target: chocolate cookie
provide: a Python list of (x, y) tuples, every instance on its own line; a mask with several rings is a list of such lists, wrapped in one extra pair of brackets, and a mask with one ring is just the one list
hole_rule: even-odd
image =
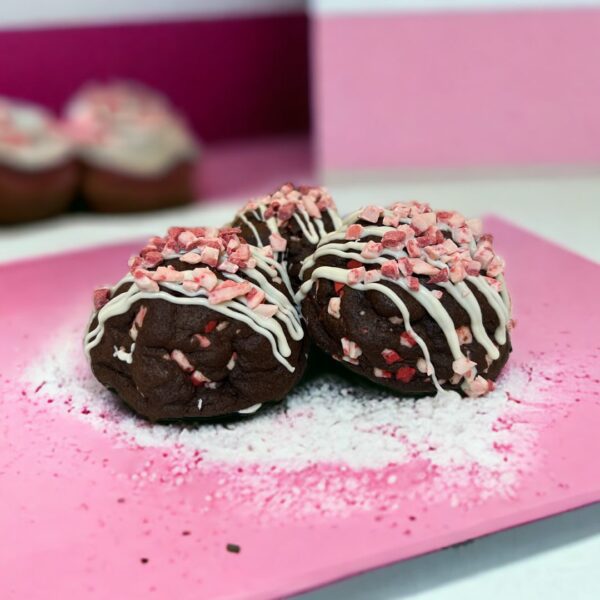
[(479, 219), (467, 220), (457, 212), (433, 211), (426, 203), (396, 203), (387, 209), (371, 205), (350, 215), (336, 232), (328, 236), (304, 263), (301, 274), (304, 281), (297, 295), (311, 337), (318, 346), (353, 371), (402, 394), (419, 395), (449, 388), (471, 396), (479, 396), (491, 389), (510, 353), (511, 305), (503, 276), (504, 262), (494, 252), (491, 235), (483, 235)]
[(242, 236), (259, 247), (270, 245), (277, 259), (287, 267), (293, 288), (296, 289), (300, 283), (299, 273), (302, 261), (313, 252), (321, 238), (341, 225), (341, 220), (331, 196), (323, 188), (304, 186), (296, 187), (292, 184), (288, 183), (272, 194), (249, 202), (237, 214), (232, 226), (241, 227)]
[(99, 288), (94, 294), (95, 310), (84, 344), (93, 372), (99, 381), (114, 391), (136, 412), (152, 421), (163, 420), (218, 417), (235, 413), (252, 414), (264, 404), (280, 401), (300, 378), (306, 365), (306, 341), (297, 311), (291, 300), (291, 293), (286, 272), (268, 251), (252, 247), (239, 237), (239, 228), (171, 228), (166, 237), (153, 237), (140, 254), (130, 259), (130, 273), (113, 288)]

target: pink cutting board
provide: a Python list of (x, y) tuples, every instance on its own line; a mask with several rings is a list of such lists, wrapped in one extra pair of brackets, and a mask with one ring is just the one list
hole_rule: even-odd
[[(0, 267), (0, 444), (0, 597), (33, 599), (55, 597), (80, 598), (270, 598), (318, 586), (336, 579), (600, 500), (600, 368), (600, 316), (597, 308), (600, 279), (598, 266), (493, 217), (486, 222), (509, 266), (507, 277), (515, 305), (514, 351), (494, 417), (489, 424), (489, 440), (502, 430), (506, 443), (494, 446), (507, 467), (498, 468), (488, 447), (482, 451), (482, 460), (460, 458), (461, 443), (470, 444), (456, 431), (442, 435), (440, 444), (451, 444), (457, 454), (450, 467), (430, 461), (432, 447), (411, 450), (410, 458), (374, 469), (349, 446), (355, 463), (345, 465), (338, 452), (334, 463), (319, 458), (300, 469), (263, 469), (264, 465), (203, 459), (203, 451), (188, 449), (189, 437), (155, 447), (135, 435), (146, 428), (138, 423), (128, 443), (118, 406), (109, 417), (98, 413), (93, 401), (82, 407), (72, 380), (63, 373), (74, 368), (93, 391), (78, 344), (70, 348), (60, 341), (66, 327), (77, 340), (85, 325), (93, 286), (116, 280), (123, 273), (127, 258), (137, 245), (119, 245)], [(511, 390), (518, 373), (525, 374), (531, 385)], [(229, 542), (240, 546), (239, 554), (226, 551)], [(404, 422), (404, 436), (419, 435)], [(55, 382), (49, 365), (57, 364)], [(97, 425), (106, 416), (106, 428)]]

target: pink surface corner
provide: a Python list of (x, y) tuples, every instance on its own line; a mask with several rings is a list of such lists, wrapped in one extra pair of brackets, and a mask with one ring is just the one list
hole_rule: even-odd
[[(122, 245), (0, 267), (0, 276), (12, 284), (0, 298), (2, 339), (12, 341), (0, 347), (0, 358), (5, 367), (0, 385), (0, 432), (5, 458), (0, 465), (0, 486), (3, 491), (0, 526), (5, 542), (0, 547), (2, 597), (139, 597), (152, 592), (158, 597), (264, 598), (288, 594), (355, 573), (585, 504), (600, 499), (600, 466), (588, 458), (600, 452), (596, 426), (600, 419), (598, 334), (600, 322), (595, 300), (599, 285), (597, 266), (493, 217), (487, 221), (509, 266), (507, 276), (513, 295), (518, 322), (511, 361), (548, 372), (548, 396), (562, 400), (556, 406), (549, 403), (538, 442), (542, 462), (534, 472), (523, 473), (516, 496), (509, 498), (494, 497), (471, 506), (451, 506), (448, 501), (426, 502), (419, 498), (406, 499), (396, 511), (377, 506), (348, 515), (315, 514), (312, 518), (295, 518), (293, 514), (277, 513), (273, 506), (222, 499), (205, 511), (205, 495), (217, 487), (218, 470), (198, 471), (185, 484), (176, 486), (169, 448), (146, 448), (115, 443), (107, 432), (93, 429), (75, 415), (48, 402), (43, 387), (32, 389), (24, 379), (61, 323), (83, 329), (90, 305), (89, 292), (94, 285), (119, 278), (133, 245)], [(227, 542), (241, 545), (240, 555), (225, 552)], [(140, 482), (150, 470), (160, 475), (157, 482)], [(57, 286), (56, 273), (69, 273)], [(405, 484), (410, 488), (410, 464)]]

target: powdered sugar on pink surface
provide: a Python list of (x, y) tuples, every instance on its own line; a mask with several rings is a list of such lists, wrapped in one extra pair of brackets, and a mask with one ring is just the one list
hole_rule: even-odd
[[(254, 508), (261, 512), (268, 504), (272, 516), (277, 513), (303, 515), (316, 512), (341, 514), (369, 510), (382, 503), (394, 511), (405, 498), (436, 502), (449, 499), (451, 506), (472, 505), (493, 496), (514, 497), (522, 474), (533, 470), (539, 457), (536, 440), (550, 408), (560, 410), (560, 397), (549, 402), (546, 392), (552, 377), (540, 363), (530, 367), (510, 365), (495, 391), (480, 399), (463, 398), (455, 393), (415, 399), (400, 399), (381, 389), (358, 387), (338, 376), (324, 375), (305, 382), (290, 394), (285, 403), (248, 419), (227, 424), (151, 424), (133, 414), (95, 380), (81, 352), (80, 327), (71, 327), (54, 336), (52, 344), (25, 376), (30, 384), (29, 397), (67, 413), (109, 436), (117, 446), (163, 449), (160, 459), (153, 458), (131, 476), (137, 486), (190, 484), (200, 474), (219, 473), (216, 487), (204, 496), (206, 511), (214, 500), (246, 504), (250, 496)], [(269, 505), (276, 494), (276, 506)], [(32, 393), (44, 381), (37, 394)]]

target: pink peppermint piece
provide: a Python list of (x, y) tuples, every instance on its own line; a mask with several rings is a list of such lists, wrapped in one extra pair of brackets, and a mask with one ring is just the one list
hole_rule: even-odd
[(369, 205), (362, 209), (361, 213), (359, 215), (359, 219), (372, 223), (377, 223), (383, 211), (383, 208), (373, 205)]
[(278, 252), (282, 252), (286, 250), (287, 244), (287, 240), (277, 233), (274, 233), (269, 236), (269, 241), (273, 251)]
[(459, 261), (450, 267), (450, 280), (454, 283), (458, 283), (464, 280), (466, 276), (466, 272), (462, 261)]
[(384, 248), (400, 248), (402, 245), (407, 235), (402, 231), (395, 230), (397, 231), (389, 231), (384, 234), (381, 243)]
[(382, 274), (380, 270), (376, 269), (370, 269), (372, 270), (367, 270), (365, 273), (364, 279), (365, 283), (374, 283), (381, 280), (381, 278)]
[(410, 264), (412, 268), (412, 272), (417, 274), (430, 275), (436, 275), (440, 270), (436, 267), (419, 258), (412, 258), (408, 259)]
[(485, 276), (487, 277), (484, 277), (485, 281), (497, 292), (500, 292), (502, 289), (502, 284), (499, 280), (489, 277)]
[(240, 245), (235, 251), (231, 253), (230, 258), (231, 262), (238, 264), (248, 261), (251, 257), (251, 250), (249, 245), (244, 243)]
[(219, 249), (208, 246), (205, 246), (202, 250), (200, 256), (203, 263), (213, 267), (217, 267), (219, 260)]
[(460, 375), (464, 375), (469, 372), (472, 368), (476, 366), (476, 363), (472, 361), (465, 357), (460, 358), (452, 362), (453, 372)]
[(185, 247), (195, 241), (196, 237), (191, 231), (187, 230), (180, 233), (177, 238), (178, 242), (184, 247)]
[(429, 259), (433, 260), (437, 260), (445, 253), (445, 249), (443, 244), (437, 244), (433, 245), (427, 246), (423, 249)]
[(254, 286), (253, 286), (246, 296), (245, 296), (247, 304), (250, 308), (254, 308), (263, 302), (265, 298), (265, 293), (260, 289)]
[(103, 287), (105, 288), (99, 288), (94, 290), (93, 297), (93, 301), (95, 310), (98, 311), (109, 301), (111, 292), (110, 288)]
[(210, 291), (216, 286), (218, 282), (218, 278), (214, 272), (207, 268), (195, 268), (191, 273), (193, 280), (199, 284), (203, 288)]
[(381, 243), (376, 242), (372, 241), (368, 241), (361, 251), (361, 256), (370, 259), (376, 258), (382, 253), (383, 247)]
[(397, 263), (400, 271), (403, 276), (406, 277), (410, 276), (412, 273), (412, 265), (409, 258), (403, 257), (398, 259)]
[(399, 267), (397, 261), (389, 260), (382, 264), (381, 268), (381, 272), (383, 276), (390, 279), (395, 279), (393, 280), (399, 279), (400, 275)]
[(469, 327), (465, 325), (456, 328), (456, 333), (460, 344), (463, 345), (472, 343), (473, 340), (472, 333)]
[(180, 257), (180, 260), (185, 263), (192, 264), (196, 264), (203, 261), (200, 255), (194, 252), (188, 252)]
[(437, 218), (439, 222), (444, 223), (448, 225), (452, 228), (457, 228), (462, 226), (465, 222), (464, 216), (459, 213), (455, 211), (437, 211)]
[(418, 242), (414, 237), (406, 242), (406, 249), (409, 256), (414, 258), (418, 258), (421, 254), (421, 250)]
[(186, 291), (192, 293), (198, 292), (201, 288), (202, 286), (197, 282), (193, 280), (184, 280), (182, 284), (182, 288)]
[(478, 276), (480, 272), (482, 266), (480, 262), (473, 260), (469, 260), (464, 263), (467, 275), (472, 276)]
[(229, 371), (233, 370), (237, 361), (237, 353), (233, 352), (226, 366), (226, 367)]
[(345, 239), (353, 240), (357, 240), (361, 238), (364, 229), (362, 225), (358, 224), (351, 224), (348, 228), (345, 234)]
[(392, 212), (400, 218), (408, 218), (410, 214), (411, 208), (410, 204), (402, 203), (395, 203), (392, 207)]
[(328, 308), (328, 314), (336, 319), (340, 319), (341, 315), (340, 311), (341, 305), (341, 298), (337, 297), (333, 297), (329, 299)]
[(341, 340), (343, 352), (344, 356), (355, 360), (359, 358), (362, 354), (361, 348), (355, 342), (343, 337)]
[(444, 268), (438, 270), (438, 272), (430, 276), (428, 283), (436, 284), (443, 283), (447, 282), (449, 278), (449, 273), (448, 269)]
[(159, 292), (159, 285), (149, 277), (137, 271), (134, 275), (136, 285), (141, 291), (152, 292)]
[(230, 238), (227, 244), (227, 252), (231, 254), (232, 253), (237, 249), (240, 247), (240, 242), (239, 238), (237, 236)]
[(400, 216), (394, 213), (395, 214), (389, 215), (384, 215), (383, 220), (383, 224), (384, 226), (393, 227), (398, 227), (398, 226), (400, 222)]
[(171, 359), (184, 371), (190, 373), (194, 371), (194, 367), (189, 361), (185, 354), (181, 351), (175, 348), (170, 354)]
[(197, 387), (211, 382), (211, 380), (201, 372), (195, 369), (192, 374), (190, 379), (192, 384)]
[(366, 271), (364, 267), (357, 268), (353, 268), (348, 271), (347, 281), (349, 285), (354, 285), (364, 280), (365, 275)]
[(480, 219), (473, 218), (466, 221), (466, 224), (476, 238), (482, 235), (483, 229), (483, 225)]
[(236, 282), (229, 280), (217, 285), (213, 290), (209, 292), (209, 303), (214, 304), (218, 304), (232, 300), (240, 296), (245, 296), (250, 290), (252, 286), (249, 282)]
[(439, 300), (443, 297), (443, 292), (440, 290), (432, 290), (431, 292), (434, 297)]
[(452, 230), (452, 236), (454, 240), (457, 244), (462, 245), (469, 244), (473, 239), (473, 234), (471, 230), (466, 226), (460, 227)]
[(304, 206), (306, 211), (310, 217), (321, 219), (321, 213), (313, 197), (309, 196), (310, 195), (306, 195), (302, 197), (302, 202)]
[(256, 313), (264, 317), (274, 317), (277, 313), (279, 309), (277, 305), (261, 303), (253, 309)]
[(226, 272), (233, 274), (237, 272), (239, 270), (239, 266), (228, 260), (223, 260), (222, 262), (218, 264), (217, 269), (221, 271)]
[(401, 345), (411, 348), (415, 346), (417, 342), (411, 333), (407, 331), (401, 333), (400, 337), (400, 341)]
[(383, 378), (388, 379), (392, 378), (392, 372), (375, 367), (373, 370), (373, 373), (375, 377)]
[(504, 262), (501, 258), (496, 255), (491, 260), (487, 265), (486, 274), (490, 277), (496, 277), (502, 273), (504, 269)]
[(385, 362), (389, 365), (402, 361), (402, 357), (393, 349), (385, 348), (381, 353), (382, 356)]
[(418, 278), (410, 276), (406, 278), (409, 288), (413, 291), (418, 291), (420, 287), (420, 284)]
[(264, 257), (265, 256), (267, 258), (273, 258), (273, 256), (274, 256), (272, 247), (270, 245), (266, 245), (268, 246), (264, 246), (261, 250)]
[(158, 265), (163, 262), (163, 257), (162, 253), (154, 250), (144, 252), (142, 259), (142, 266), (148, 269), (152, 268)]
[(199, 334), (194, 334), (194, 338), (198, 341), (201, 348), (206, 348), (210, 346), (211, 345), (211, 341), (210, 340), (207, 336)]
[(296, 204), (293, 202), (288, 202), (280, 207), (277, 215), (279, 222), (283, 223), (289, 220), (293, 215), (296, 209)]
[(142, 305), (138, 310), (135, 317), (134, 322), (135, 325), (139, 328), (141, 328), (143, 324), (145, 317), (147, 313), (147, 307)]
[(436, 214), (432, 212), (428, 213), (424, 213), (416, 214), (412, 219), (412, 226), (414, 230), (418, 233), (423, 233), (430, 227), (436, 224)]

